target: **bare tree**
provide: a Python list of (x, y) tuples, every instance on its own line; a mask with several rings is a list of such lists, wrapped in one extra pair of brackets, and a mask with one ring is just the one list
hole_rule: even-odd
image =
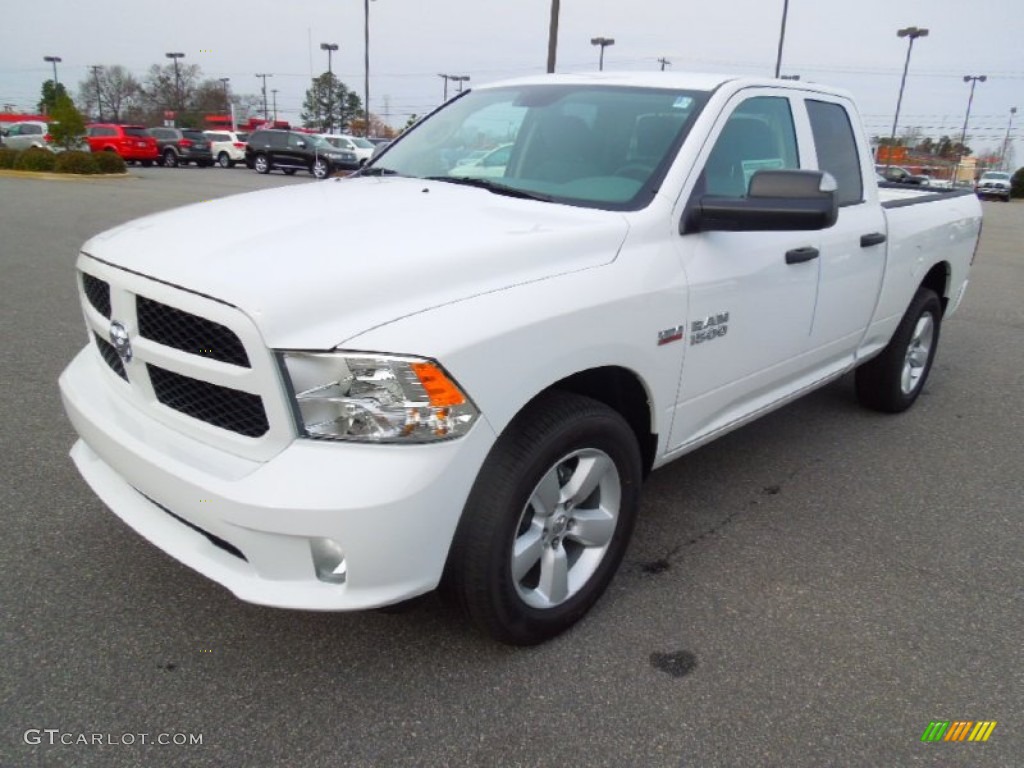
[(101, 67), (94, 76), (78, 82), (78, 104), (83, 112), (113, 122), (121, 122), (124, 118), (125, 112), (138, 105), (142, 94), (139, 82), (126, 68), (120, 65)]

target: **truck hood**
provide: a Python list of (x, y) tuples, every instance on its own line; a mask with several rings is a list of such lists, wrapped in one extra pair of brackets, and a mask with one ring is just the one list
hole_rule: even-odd
[(82, 248), (86, 254), (110, 264), (233, 304), (256, 323), (269, 347), (329, 349), (371, 328), (438, 306), (516, 285), (605, 264), (615, 258), (629, 227), (623, 214), (507, 197), (477, 188), (411, 178), (347, 178), (262, 191), (201, 203), (135, 220), (90, 239)]

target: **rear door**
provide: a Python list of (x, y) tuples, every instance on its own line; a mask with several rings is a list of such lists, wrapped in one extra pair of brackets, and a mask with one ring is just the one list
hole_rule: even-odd
[(874, 313), (884, 273), (887, 253), (885, 216), (877, 197), (877, 186), (871, 183), (873, 168), (868, 148), (858, 141), (856, 114), (851, 103), (841, 98), (816, 95), (805, 100), (814, 146), (814, 160), (816, 167), (831, 174), (838, 184), (839, 214), (837, 224), (821, 233), (820, 254), (820, 281), (811, 339), (814, 360), (820, 365), (841, 367), (849, 362)]

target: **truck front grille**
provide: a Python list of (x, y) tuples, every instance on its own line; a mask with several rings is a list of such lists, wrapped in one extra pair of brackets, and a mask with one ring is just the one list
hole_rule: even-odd
[(235, 365), (250, 367), (250, 363), (243, 344), (236, 334), (223, 325), (139, 295), (136, 302), (139, 333), (144, 337), (173, 348), (193, 354), (200, 355)]
[[(131, 272), (82, 254), (79, 259), (81, 304), (91, 344), (103, 362), (101, 375), (110, 370), (111, 397), (121, 398), (156, 421), (189, 437), (248, 459), (266, 461), (279, 453), (295, 436), (295, 422), (274, 352), (267, 346), (253, 321), (236, 307), (201, 294)], [(124, 349), (116, 348), (110, 336), (115, 332)]]
[(259, 437), (265, 434), (269, 427), (262, 401), (259, 396), (220, 386), (169, 371), (149, 363), (147, 369), (154, 393), (161, 404), (206, 423), (250, 437)]

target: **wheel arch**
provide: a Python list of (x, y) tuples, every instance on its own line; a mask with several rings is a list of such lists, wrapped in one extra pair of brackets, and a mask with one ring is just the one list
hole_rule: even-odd
[(944, 260), (933, 265), (929, 270), (921, 282), (919, 287), (927, 288), (936, 293), (940, 300), (944, 314), (949, 302), (949, 294), (951, 277), (952, 271), (949, 263)]
[(657, 452), (658, 436), (652, 429), (651, 396), (640, 376), (633, 371), (624, 367), (611, 365), (588, 369), (573, 374), (553, 383), (540, 392), (525, 405), (524, 410), (545, 393), (555, 390), (575, 393), (598, 401), (610, 407), (624, 418), (636, 436), (643, 462), (644, 477), (650, 472)]

